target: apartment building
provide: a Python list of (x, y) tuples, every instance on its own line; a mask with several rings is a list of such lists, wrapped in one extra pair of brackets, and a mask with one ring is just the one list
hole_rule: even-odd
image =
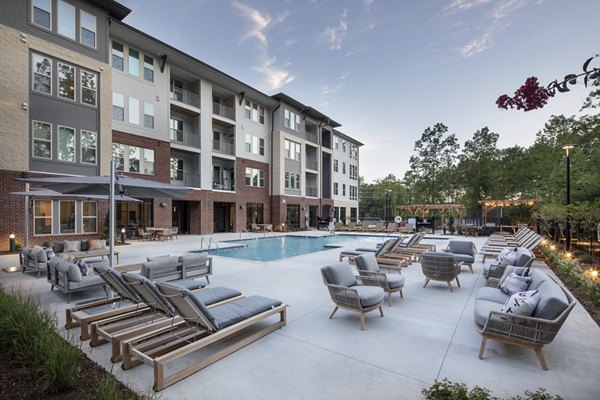
[[(107, 208), (106, 201), (58, 197), (25, 199), (8, 193), (27, 189), (14, 178), (39, 175), (109, 175), (110, 160), (114, 160), (119, 173), (194, 188), (185, 200), (143, 199), (141, 203), (116, 203), (116, 225), (134, 236), (141, 226), (177, 226), (182, 233), (204, 234), (237, 231), (254, 223), (269, 223), (278, 228), (299, 229), (318, 226), (319, 219), (331, 218), (335, 205), (340, 208), (345, 205), (352, 216), (353, 200), (334, 196), (335, 129), (341, 125), (320, 112), (282, 93), (270, 96), (123, 22), (131, 10), (111, 0), (7, 0), (0, 3), (0, 51), (12, 57), (1, 57), (0, 94), (0, 139), (0, 238), (14, 233), (23, 242), (25, 210), (29, 210), (29, 242), (35, 245), (71, 236), (96, 237), (103, 229)], [(338, 133), (337, 137), (356, 144), (352, 139)], [(0, 241), (0, 249), (8, 248), (8, 240)]]
[(352, 221), (355, 222), (360, 218), (358, 213), (359, 207), (358, 185), (359, 179), (359, 148), (364, 144), (334, 129), (333, 134), (333, 199), (334, 203), (333, 216), (336, 220), (345, 223)]

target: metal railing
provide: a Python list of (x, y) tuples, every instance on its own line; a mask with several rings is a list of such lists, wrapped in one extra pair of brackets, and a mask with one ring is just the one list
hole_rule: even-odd
[(172, 143), (176, 143), (192, 147), (201, 148), (200, 135), (193, 133), (181, 130), (170, 128), (170, 140)]
[(178, 87), (171, 85), (170, 88), (170, 99), (198, 108), (200, 108), (200, 95), (190, 92)]
[(309, 132), (306, 132), (306, 139), (311, 142), (317, 144), (318, 144), (318, 141), (317, 134)]
[(195, 174), (183, 173), (178, 171), (176, 174), (171, 174), (171, 184), (178, 186), (196, 187), (200, 188), (200, 175)]
[(314, 170), (318, 170), (318, 163), (317, 161), (307, 160), (306, 163), (306, 168), (309, 169)]
[(235, 111), (234, 109), (219, 103), (215, 102), (213, 102), (213, 114), (215, 114), (231, 120), (235, 120)]
[(305, 190), (305, 195), (308, 197), (318, 197), (318, 188), (306, 187)]
[(217, 182), (213, 182), (213, 189), (220, 190), (231, 191), (235, 191), (235, 183), (233, 182), (227, 183), (223, 181), (215, 181)]
[(211, 236), (207, 239), (206, 240), (203, 236), (201, 239), (201, 248), (204, 248), (205, 243), (206, 245), (209, 250), (211, 249), (213, 244), (214, 244), (216, 249), (220, 248), (219, 247), (218, 242), (214, 240), (215, 239)]
[(230, 155), (235, 155), (235, 147), (233, 144), (219, 140), (214, 140), (213, 138), (213, 150), (220, 153)]

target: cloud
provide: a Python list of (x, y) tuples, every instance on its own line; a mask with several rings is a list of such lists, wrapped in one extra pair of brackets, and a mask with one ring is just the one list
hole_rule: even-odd
[[(295, 78), (287, 68), (292, 64), (288, 63), (281, 66), (276, 64), (276, 57), (270, 54), (269, 49), (269, 40), (267, 35), (267, 31), (284, 22), (290, 14), (289, 11), (273, 18), (268, 12), (262, 12), (250, 6), (234, 1), (232, 4), (243, 16), (251, 22), (251, 26), (249, 30), (243, 34), (240, 43), (252, 38), (258, 39), (257, 65), (253, 66), (252, 70), (259, 72), (264, 76), (264, 84), (269, 91), (279, 89), (292, 82)], [(284, 43), (284, 47), (295, 43), (294, 39), (289, 39)]]
[(453, 2), (444, 8), (444, 14), (449, 15), (470, 10), (470, 9), (486, 4), (490, 2), (490, 0), (454, 0)]
[(364, 0), (364, 5), (367, 11), (370, 11), (375, 1), (376, 0)]
[(321, 95), (331, 95), (335, 94), (342, 89), (345, 85), (345, 81), (349, 75), (349, 73), (348, 72), (344, 72), (337, 78), (337, 82), (335, 85), (331, 85), (327, 84), (322, 86), (320, 91)]
[(252, 67), (252, 69), (265, 75), (265, 80), (268, 87), (268, 91), (279, 89), (284, 86), (292, 82), (295, 78), (290, 72), (285, 69), (286, 65), (279, 67), (275, 65), (276, 58), (274, 57), (263, 59), (263, 63), (259, 66)]
[(342, 43), (346, 37), (348, 29), (348, 23), (347, 18), (348, 14), (348, 10), (344, 9), (340, 18), (336, 26), (328, 26), (325, 30), (321, 35), (324, 41), (329, 44), (331, 50), (341, 50), (342, 46)]
[[(536, 5), (542, 4), (544, 0), (502, 0), (491, 3), (494, 6), (487, 18), (490, 20), (480, 37), (472, 40), (461, 48), (459, 50), (462, 56), (467, 58), (481, 53), (493, 47), (495, 36), (510, 25), (509, 16), (521, 8), (535, 2)], [(488, 3), (490, 0), (455, 0), (452, 4), (445, 9), (448, 15), (463, 11), (467, 11), (472, 8)]]
[(298, 42), (300, 40), (293, 38), (289, 38), (285, 40), (283, 46), (286, 47), (290, 46)]

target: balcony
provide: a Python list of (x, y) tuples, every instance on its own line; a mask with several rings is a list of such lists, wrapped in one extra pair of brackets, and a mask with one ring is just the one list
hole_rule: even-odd
[(178, 87), (171, 85), (170, 88), (170, 99), (194, 107), (200, 109), (200, 95), (190, 92)]
[(216, 152), (223, 154), (230, 155), (235, 155), (235, 146), (231, 143), (224, 142), (220, 140), (213, 140), (213, 151)]
[(195, 174), (184, 173), (180, 171), (171, 171), (171, 177), (170, 184), (178, 186), (195, 187), (200, 188), (200, 175)]
[(318, 169), (318, 165), (317, 161), (311, 160), (307, 160), (306, 163), (306, 168), (312, 170), (317, 171)]
[(191, 147), (197, 148), (201, 148), (200, 141), (200, 135), (193, 133), (181, 130), (174, 129), (170, 129), (170, 139), (171, 143), (175, 143)]
[(311, 142), (317, 144), (318, 144), (318, 140), (317, 135), (316, 133), (306, 132), (306, 139)]
[(318, 188), (310, 187), (306, 187), (305, 190), (305, 196), (308, 197), (318, 197)]
[(213, 114), (235, 121), (235, 110), (223, 104), (217, 103), (218, 102), (213, 102)]
[(224, 180), (222, 179), (217, 181), (213, 181), (213, 189), (217, 190), (234, 191), (235, 191), (235, 184), (233, 181), (229, 180)]

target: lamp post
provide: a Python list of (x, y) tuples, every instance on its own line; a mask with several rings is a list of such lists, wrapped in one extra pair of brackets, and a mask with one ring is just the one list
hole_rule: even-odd
[[(567, 207), (570, 203), (570, 151), (576, 147), (572, 144), (565, 144), (562, 148), (566, 153), (566, 193), (565, 200)], [(567, 212), (565, 222), (565, 229), (566, 239), (565, 243), (567, 252), (571, 250), (571, 233), (570, 220)]]
[(385, 194), (384, 213), (384, 222), (388, 223), (388, 200), (389, 194), (391, 191), (390, 189), (386, 189), (384, 193)]

